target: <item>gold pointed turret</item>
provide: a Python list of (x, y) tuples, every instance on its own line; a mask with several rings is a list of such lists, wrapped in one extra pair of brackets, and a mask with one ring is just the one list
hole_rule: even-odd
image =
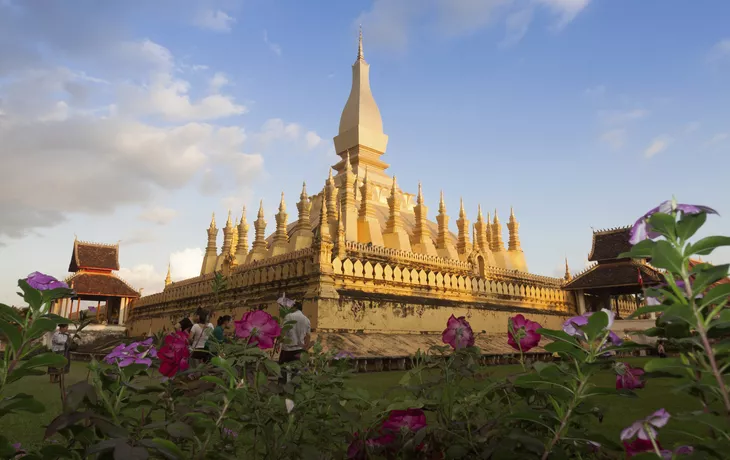
[[(289, 238), (289, 251), (295, 251), (306, 248), (311, 246), (313, 239), (310, 216), (311, 204), (306, 188), (306, 183), (303, 183), (299, 201), (297, 204), (298, 218), (295, 224), (292, 232)], [(326, 217), (324, 222), (326, 223)]]
[(521, 251), (521, 246), (519, 238), (519, 224), (516, 219), (514, 213), (512, 206), (510, 212), (510, 218), (508, 222), (509, 238), (508, 249), (511, 251)]
[(215, 213), (213, 213), (209, 227), (207, 230), (207, 242), (206, 249), (201, 268), (201, 275), (213, 273), (216, 269), (218, 259), (217, 248), (217, 238), (218, 230), (216, 226)]
[(269, 250), (269, 257), (273, 257), (288, 252), (288, 242), (287, 219), (288, 215), (286, 212), (286, 206), (283, 191), (282, 193), (278, 212), (275, 217), (276, 221), (276, 230), (273, 236)]
[(470, 223), (466, 217), (466, 213), (464, 208), (463, 199), (461, 199), (460, 206), (459, 219), (456, 221), (458, 229), (457, 250), (461, 259), (465, 260), (467, 256), (471, 253), (472, 246), (469, 237)]
[(168, 261), (168, 267), (167, 274), (165, 280), (165, 287), (170, 286), (168, 285), (172, 284), (171, 275), (171, 265)]
[(246, 220), (246, 207), (243, 205), (241, 218), (237, 228), (238, 243), (236, 246), (236, 261), (238, 265), (245, 263), (248, 252), (248, 236), (249, 226)]
[(247, 261), (248, 262), (265, 259), (268, 255), (267, 246), (265, 239), (265, 234), (266, 222), (264, 219), (263, 200), (261, 200), (257, 219), (254, 223), (255, 234), (255, 238), (252, 244), (252, 249), (248, 256)]
[(564, 277), (565, 281), (569, 281), (572, 280), (572, 275), (569, 268), (567, 256), (565, 259), (565, 272)]
[(356, 60), (352, 67), (352, 84), (350, 94), (341, 115), (338, 134), (334, 139), (336, 153), (343, 159), (334, 166), (340, 175), (346, 169), (345, 155), (349, 151), (354, 172), (359, 175), (368, 166), (370, 173), (370, 180), (382, 186), (388, 186), (390, 181), (385, 171), (389, 166), (378, 158), (386, 152), (388, 137), (383, 131), (383, 124), (380, 112), (371, 91), (369, 79), (369, 64), (364, 60), (362, 31), (360, 31), (358, 43), (358, 51)]
[(436, 248), (440, 257), (444, 258), (455, 259), (459, 258), (456, 248), (454, 247), (451, 235), (448, 229), (449, 217), (446, 213), (446, 208), (443, 191), (441, 190), (439, 206), (439, 214), (437, 215), (438, 229)]

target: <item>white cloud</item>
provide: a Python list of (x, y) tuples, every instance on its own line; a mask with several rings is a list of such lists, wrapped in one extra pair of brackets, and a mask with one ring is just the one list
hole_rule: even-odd
[(163, 289), (164, 285), (165, 273), (161, 273), (156, 271), (153, 265), (149, 264), (141, 264), (128, 268), (122, 266), (118, 272), (119, 277), (124, 280), (137, 290), (143, 289), (143, 295), (147, 295), (159, 292)]
[(367, 44), (402, 52), (407, 48), (410, 36), (420, 19), (424, 17), (435, 19), (422, 22), (428, 27), (437, 28), (443, 35), (457, 36), (471, 33), (490, 26), (505, 24), (506, 36), (499, 44), (503, 47), (516, 44), (525, 36), (532, 22), (534, 10), (548, 11), (557, 18), (553, 26), (554, 31), (560, 30), (577, 17), (589, 4), (591, 0), (532, 0), (528, 1), (504, 0), (375, 0), (370, 9), (361, 13), (354, 22), (354, 25), (362, 24), (365, 32)]
[(191, 278), (200, 275), (200, 272), (204, 255), (204, 250), (201, 248), (188, 248), (174, 252), (170, 256), (171, 278), (174, 280), (178, 280)]
[(210, 92), (214, 94), (218, 94), (220, 92), (221, 88), (229, 84), (229, 80), (226, 75), (222, 72), (216, 72), (210, 81), (209, 86)]
[(282, 49), (280, 45), (270, 41), (269, 39), (267, 30), (264, 30), (263, 36), (265, 44), (267, 44), (267, 45), (272, 52), (278, 56), (282, 56)]
[(712, 138), (705, 142), (704, 147), (708, 147), (720, 144), (722, 143), (730, 137), (730, 133), (726, 133), (722, 132), (724, 133), (719, 133), (715, 134)]
[(730, 39), (723, 39), (715, 44), (710, 50), (708, 54), (708, 61), (717, 61), (723, 59), (730, 58)]
[(600, 98), (604, 96), (606, 92), (606, 86), (604, 85), (598, 85), (584, 89), (584, 95), (590, 98)]
[(148, 229), (138, 229), (132, 231), (121, 240), (125, 246), (140, 244), (144, 244), (151, 243), (157, 241), (158, 237), (152, 230)]
[(557, 22), (554, 26), (554, 28), (559, 29), (564, 27), (574, 19), (583, 9), (587, 7), (591, 0), (536, 0), (537, 3), (545, 6), (551, 10), (558, 18)]
[(672, 138), (665, 136), (661, 136), (654, 139), (651, 143), (644, 151), (644, 155), (648, 158), (650, 158), (662, 152), (667, 149), (669, 145), (673, 142)]
[(685, 133), (688, 134), (696, 131), (701, 127), (701, 123), (697, 121), (696, 121), (688, 123), (685, 127)]
[(645, 118), (650, 113), (646, 110), (642, 109), (631, 109), (633, 110), (619, 111), (599, 111), (599, 117), (606, 123), (612, 125), (620, 125)]
[(141, 220), (154, 223), (160, 225), (166, 225), (172, 221), (178, 214), (176, 210), (168, 208), (160, 207), (152, 207), (154, 208), (149, 208), (143, 211), (139, 216)]
[(307, 146), (308, 149), (310, 150), (316, 147), (321, 144), (323, 140), (316, 132), (312, 131), (307, 131), (305, 135), (305, 139)]
[(611, 147), (616, 150), (620, 149), (625, 145), (626, 141), (627, 133), (625, 129), (613, 129), (603, 133), (600, 138), (600, 141), (606, 143)]
[(533, 18), (533, 8), (524, 8), (508, 15), (506, 19), (506, 32), (505, 37), (499, 46), (506, 47), (513, 46), (522, 40), (522, 38), (526, 35)]
[(225, 12), (221, 10), (201, 10), (194, 19), (194, 24), (201, 28), (219, 32), (230, 32), (234, 23), (236, 22), (236, 18), (229, 15)]

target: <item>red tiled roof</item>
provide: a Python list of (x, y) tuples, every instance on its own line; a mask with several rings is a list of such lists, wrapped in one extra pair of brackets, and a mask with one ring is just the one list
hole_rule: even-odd
[(663, 279), (662, 274), (656, 269), (645, 264), (627, 260), (620, 260), (613, 262), (606, 262), (597, 264), (588, 270), (576, 277), (562, 288), (568, 290), (591, 289), (626, 286), (639, 286), (638, 276), (640, 271), (644, 283), (648, 285), (659, 284)]
[(632, 246), (629, 242), (629, 235), (631, 227), (622, 228), (593, 232), (593, 238), (592, 249), (587, 260), (592, 261), (599, 261), (615, 259), (622, 253), (630, 250)]
[(110, 296), (125, 297), (130, 297), (137, 298), (141, 294), (124, 281), (111, 273), (96, 273), (82, 272), (74, 275), (67, 279), (70, 288), (80, 295)]
[(74, 247), (69, 267), (69, 272), (76, 272), (81, 268), (99, 269), (108, 271), (119, 270), (118, 245), (112, 245), (96, 243), (82, 242), (78, 240), (74, 242)]

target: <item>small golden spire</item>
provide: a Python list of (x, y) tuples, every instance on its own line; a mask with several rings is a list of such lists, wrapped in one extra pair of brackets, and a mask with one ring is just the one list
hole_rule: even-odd
[(300, 199), (307, 199), (308, 197), (306, 189), (306, 182), (303, 182), (302, 189), (302, 191), (300, 195)]
[(328, 181), (333, 179), (332, 172), (332, 168), (329, 168), (328, 179)]
[(281, 193), (281, 198), (279, 208), (279, 212), (283, 212), (286, 211), (286, 206), (284, 196), (284, 192)]
[(359, 35), (358, 50), (358, 54), (357, 59), (360, 60), (364, 60), (363, 48), (362, 39), (363, 39), (362, 32), (362, 25), (360, 25), (359, 28)]
[(444, 193), (442, 189), (440, 192), (439, 212), (439, 213), (444, 214), (446, 211), (445, 201), (444, 198)]
[(228, 215), (226, 223), (226, 228), (228, 228), (232, 227), (231, 212), (230, 208), (228, 211)]
[(572, 278), (571, 271), (570, 273), (567, 256), (565, 259), (565, 273), (564, 278), (566, 281), (570, 281)]
[(478, 221), (482, 221), (483, 219), (481, 204), (478, 204), (478, 212), (477, 219)]
[(460, 211), (459, 213), (460, 217), (465, 217), (465, 215), (466, 215), (463, 201), (463, 197), (461, 197), (460, 200)]
[(244, 224), (246, 221), (245, 214), (246, 216), (246, 208), (245, 204), (242, 208), (242, 213), (241, 218), (239, 224)]
[(345, 170), (347, 173), (351, 173), (352, 171), (352, 167), (350, 159), (350, 155), (349, 148), (346, 153), (346, 159)]
[(262, 198), (260, 201), (260, 207), (258, 212), (258, 216), (259, 218), (263, 218), (264, 217), (263, 200)]
[(498, 216), (496, 207), (494, 213), (494, 218), (493, 222), (495, 223), (499, 223), (500, 222)]
[(423, 204), (423, 200), (422, 187), (421, 183), (419, 180), (418, 185), (417, 204)]
[(171, 265), (169, 261), (168, 263), (168, 269), (167, 274), (165, 280), (165, 286), (169, 286), (172, 283), (171, 278)]
[(213, 229), (216, 228), (215, 213), (216, 212), (213, 212), (211, 222), (209, 228)]

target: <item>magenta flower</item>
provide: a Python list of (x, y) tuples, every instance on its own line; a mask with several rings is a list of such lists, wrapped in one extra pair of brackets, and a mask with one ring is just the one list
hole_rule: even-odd
[[(625, 450), (627, 459), (631, 458), (639, 454), (649, 452), (654, 452), (654, 448), (652, 442), (649, 440), (643, 440), (638, 438), (630, 442), (623, 441), (623, 445)], [(660, 450), (661, 446), (658, 441), (655, 441)]]
[(673, 451), (667, 450), (661, 450), (661, 453), (664, 460), (671, 460), (677, 456), (684, 455), (690, 455), (695, 452), (693, 446), (688, 446), (684, 445), (686, 446), (681, 446), (677, 448)]
[(396, 440), (395, 436), (391, 434), (384, 434), (377, 437), (365, 440), (361, 439), (358, 431), (354, 435), (354, 439), (348, 447), (347, 453), (348, 459), (363, 460), (367, 458), (366, 446), (371, 448), (376, 447), (382, 447), (387, 446)]
[(521, 314), (519, 314), (508, 320), (508, 344), (518, 351), (526, 352), (538, 345), (541, 339), (541, 335), (535, 331), (543, 327), (538, 323), (527, 319)]
[(474, 334), (468, 321), (463, 317), (464, 316), (457, 318), (452, 314), (447, 323), (447, 327), (442, 334), (442, 342), (451, 345), (454, 349), (458, 349), (473, 346), (474, 344)]
[(383, 422), (383, 429), (392, 433), (399, 433), (403, 429), (407, 429), (412, 432), (418, 431), (427, 425), (424, 412), (420, 409), (407, 409), (405, 410), (394, 410), (390, 412), (388, 419)]
[(234, 438), (234, 439), (238, 437), (238, 432), (228, 428), (223, 428), (222, 430), (224, 437)]
[(103, 359), (109, 364), (116, 364), (120, 367), (125, 367), (134, 364), (141, 364), (149, 367), (152, 363), (151, 357), (157, 357), (157, 351), (153, 346), (153, 338), (149, 338), (142, 342), (134, 342), (128, 345), (120, 344)]
[(247, 343), (255, 345), (262, 349), (268, 349), (273, 348), (275, 340), (281, 333), (281, 328), (277, 321), (268, 313), (262, 310), (248, 312), (244, 314), (241, 320), (235, 321), (235, 332), (237, 337), (247, 339)]
[(636, 436), (642, 440), (648, 440), (655, 439), (657, 435), (657, 429), (666, 425), (669, 421), (670, 415), (665, 409), (660, 409), (655, 412), (646, 418), (635, 422), (633, 424), (622, 431), (620, 437), (623, 442), (631, 439)]
[(630, 232), (630, 236), (629, 241), (632, 245), (647, 239), (655, 239), (662, 235), (653, 231), (647, 220), (654, 214), (659, 213), (670, 214), (676, 211), (686, 214), (698, 214), (704, 212), (710, 214), (719, 214), (713, 209), (705, 206), (684, 204), (678, 204), (673, 200), (669, 200), (662, 203), (658, 206), (649, 211), (635, 222)]
[(635, 368), (626, 363), (618, 363), (615, 367), (617, 372), (616, 379), (616, 389), (626, 389), (631, 390), (645, 388), (645, 383), (641, 378), (645, 372), (642, 368)]
[(97, 308), (95, 307), (88, 307), (87, 311), (91, 314), (96, 314), (97, 310)]
[(69, 289), (67, 283), (60, 281), (53, 277), (36, 271), (32, 273), (27, 277), (25, 281), (34, 289), (41, 291), (63, 288)]
[(160, 361), (159, 372), (170, 379), (179, 372), (187, 370), (189, 367), (190, 350), (188, 346), (188, 334), (182, 330), (168, 335), (164, 338), (164, 344), (160, 349), (158, 354)]

